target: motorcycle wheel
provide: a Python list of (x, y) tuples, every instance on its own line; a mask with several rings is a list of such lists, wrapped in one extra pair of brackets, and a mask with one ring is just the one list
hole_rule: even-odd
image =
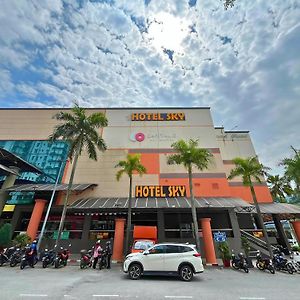
[(34, 259), (33, 265), (36, 265), (38, 261), (38, 258), (36, 256)]
[(59, 267), (59, 259), (56, 259), (54, 263), (54, 267), (57, 268)]
[(1, 258), (0, 261), (0, 268), (3, 264), (3, 262)]
[(239, 269), (238, 263), (237, 265), (235, 262), (232, 262), (232, 267), (237, 270)]
[(67, 260), (64, 260), (63, 263), (64, 266), (67, 266)]
[(27, 263), (22, 261), (20, 265), (20, 269), (23, 270), (25, 268), (26, 264)]
[(80, 261), (80, 269), (84, 269), (86, 265), (85, 264), (83, 261)]
[(292, 265), (293, 264), (288, 263), (286, 267), (289, 274), (293, 274), (294, 273), (294, 269)]
[(271, 274), (275, 274), (275, 268), (274, 267), (270, 265), (268, 268), (268, 270), (269, 270)]
[(245, 273), (249, 273), (249, 270), (246, 266), (244, 269)]
[(261, 266), (263, 265), (259, 262), (256, 262), (256, 266), (259, 270), (263, 271), (264, 270), (264, 266)]
[(43, 261), (42, 266), (44, 268), (48, 267), (47, 266), (47, 262), (45, 261)]
[(10, 267), (14, 267), (18, 264), (17, 263), (14, 259), (10, 261)]

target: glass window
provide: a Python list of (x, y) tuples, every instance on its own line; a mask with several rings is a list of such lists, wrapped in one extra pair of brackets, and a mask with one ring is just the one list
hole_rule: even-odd
[(163, 245), (158, 245), (156, 246), (155, 246), (149, 250), (149, 253), (152, 254), (161, 254), (165, 253), (165, 246)]
[(136, 241), (133, 248), (135, 250), (146, 250), (153, 246), (154, 244), (154, 242), (152, 241)]
[(181, 251), (180, 247), (181, 248), (182, 247), (175, 245), (166, 245), (166, 253), (180, 253)]
[(194, 250), (190, 247), (186, 246), (180, 246), (180, 251), (183, 252), (190, 252)]

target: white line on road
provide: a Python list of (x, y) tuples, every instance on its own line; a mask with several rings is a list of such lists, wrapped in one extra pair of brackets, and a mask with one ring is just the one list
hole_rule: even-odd
[(194, 297), (192, 296), (165, 296), (165, 298), (169, 298), (182, 299), (191, 299)]
[(264, 300), (267, 298), (261, 297), (240, 297), (240, 300)]
[(119, 295), (93, 295), (93, 297), (119, 297)]
[(48, 297), (48, 295), (44, 294), (20, 294), (20, 297)]

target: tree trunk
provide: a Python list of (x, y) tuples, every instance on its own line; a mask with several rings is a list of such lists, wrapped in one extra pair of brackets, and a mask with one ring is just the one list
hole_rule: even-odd
[(78, 148), (75, 155), (70, 178), (68, 185), (67, 193), (65, 198), (64, 203), (62, 215), (60, 221), (57, 238), (55, 244), (56, 247), (60, 246), (59, 245), (59, 243), (63, 229), (66, 215), (67, 210), (67, 206), (70, 194), (71, 194), (71, 190), (75, 173), (77, 163), (79, 155), (79, 149), (81, 148)]
[(131, 228), (131, 214), (132, 190), (132, 176), (129, 176), (130, 181), (129, 188), (129, 195), (128, 206), (127, 223), (126, 231), (125, 248), (125, 252), (126, 256), (128, 254), (130, 249), (129, 244)]
[(264, 224), (262, 216), (259, 205), (258, 204), (255, 192), (251, 179), (249, 178), (250, 187), (253, 200), (257, 213), (260, 224), (260, 225), (262, 228), (265, 239), (269, 253), (271, 258), (273, 258), (273, 253), (267, 232), (266, 228)]
[(196, 246), (199, 252), (200, 252), (200, 242), (198, 226), (197, 213), (196, 214), (195, 202), (193, 192), (192, 174), (192, 170), (190, 165), (188, 169), (189, 181), (190, 196), (191, 202), (192, 216), (194, 228), (194, 234), (195, 238)]

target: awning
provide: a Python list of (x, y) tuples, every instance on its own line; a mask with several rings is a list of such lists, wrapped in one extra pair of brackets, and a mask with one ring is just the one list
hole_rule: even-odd
[[(190, 208), (191, 206), (190, 199), (185, 197), (181, 198), (132, 198), (132, 208), (135, 209), (172, 208)], [(69, 206), (70, 209), (112, 209), (116, 208), (127, 209), (128, 202), (128, 198), (83, 198), (76, 201)], [(213, 208), (220, 209), (237, 208), (241, 209), (245, 208), (249, 208), (253, 209), (252, 205), (241, 199), (237, 198), (221, 198), (195, 198), (195, 204), (196, 208)]]
[(268, 214), (300, 214), (300, 206), (295, 205), (286, 203), (260, 203), (259, 205), (261, 212), (261, 213)]
[(8, 167), (13, 166), (17, 167), (23, 172), (31, 172), (41, 174), (43, 173), (40, 169), (31, 164), (27, 162), (21, 158), (10, 152), (2, 148), (0, 148), (0, 163), (5, 166)]
[[(6, 189), (4, 189), (8, 192), (25, 192), (46, 191), (53, 191), (55, 184), (24, 184), (22, 185), (15, 185)], [(93, 184), (89, 183), (90, 184), (73, 184), (71, 190), (74, 191), (83, 191), (87, 189), (92, 187), (97, 186), (97, 184)], [(66, 191), (68, 187), (68, 184), (58, 184), (56, 188), (56, 191)]]
[(7, 175), (17, 175), (17, 173), (13, 170), (8, 167), (4, 166), (5, 165), (0, 164), (0, 176)]

